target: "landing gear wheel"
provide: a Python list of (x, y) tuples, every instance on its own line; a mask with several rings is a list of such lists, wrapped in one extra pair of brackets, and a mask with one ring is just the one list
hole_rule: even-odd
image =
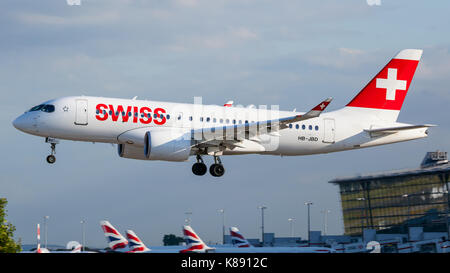
[(201, 156), (199, 155), (196, 156), (197, 162), (198, 163), (193, 164), (192, 168), (192, 172), (196, 175), (201, 176), (205, 174), (206, 174), (207, 170), (207, 166), (205, 165), (203, 160)]
[(211, 175), (215, 177), (220, 177), (224, 174), (225, 170), (222, 164), (220, 164), (214, 163), (216, 164), (212, 164), (209, 169)]
[(48, 155), (46, 159), (49, 164), (51, 164), (55, 163), (56, 159), (54, 155)]
[(207, 167), (204, 163), (200, 162), (196, 162), (198, 163), (193, 164), (192, 168), (192, 172), (196, 175), (201, 176), (207, 173)]

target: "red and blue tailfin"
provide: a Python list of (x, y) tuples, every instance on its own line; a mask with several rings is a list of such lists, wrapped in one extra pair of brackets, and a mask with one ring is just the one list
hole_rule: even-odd
[(139, 238), (135, 233), (135, 232), (131, 230), (127, 230), (126, 233), (126, 235), (128, 239), (130, 251), (129, 252), (136, 253), (143, 252), (147, 252), (151, 250), (145, 246), (145, 245)]
[(185, 249), (180, 251), (180, 253), (188, 253), (193, 252), (202, 253), (211, 251), (215, 248), (212, 248), (206, 245), (190, 226), (185, 225), (184, 227), (183, 225), (183, 231), (185, 242), (186, 240), (187, 248)]
[(241, 248), (249, 247), (253, 247), (244, 237), (240, 232), (238, 228), (236, 227), (230, 227), (230, 233), (233, 246)]
[(100, 224), (108, 243), (110, 248), (113, 250), (121, 249), (125, 248), (128, 244), (128, 241), (112, 226), (110, 222), (106, 221), (100, 221)]

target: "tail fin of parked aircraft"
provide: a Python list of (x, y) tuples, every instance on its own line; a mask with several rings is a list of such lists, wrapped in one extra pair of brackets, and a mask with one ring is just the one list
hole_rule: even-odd
[(128, 241), (112, 226), (110, 222), (106, 221), (100, 221), (100, 224), (108, 243), (110, 248), (113, 250), (125, 248), (128, 244)]
[(233, 246), (241, 248), (248, 247), (253, 247), (244, 237), (240, 232), (238, 228), (236, 227), (231, 227), (230, 229), (230, 233)]
[(185, 225), (184, 227), (183, 225), (183, 232), (185, 240), (187, 244), (187, 248), (183, 250), (180, 251), (180, 253), (199, 252), (209, 252), (215, 249), (206, 245), (190, 226)]
[(146, 252), (151, 250), (145, 246), (145, 245), (139, 238), (132, 230), (127, 230), (126, 233), (129, 243), (130, 252)]
[[(381, 119), (392, 122), (396, 121), (409, 88), (423, 51), (418, 49), (404, 49), (397, 54), (358, 94), (351, 102), (346, 105), (348, 109), (358, 110), (359, 114), (368, 113), (376, 116)], [(359, 109), (372, 109), (368, 111), (359, 111)]]

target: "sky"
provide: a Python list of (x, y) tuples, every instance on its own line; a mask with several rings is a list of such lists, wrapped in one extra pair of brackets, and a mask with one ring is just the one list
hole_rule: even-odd
[[(82, 231), (81, 220), (85, 220), (87, 246), (107, 247), (99, 224), (99, 220), (108, 220), (122, 232), (131, 228), (148, 246), (161, 245), (164, 234), (182, 235), (181, 228), (189, 211), (193, 227), (205, 242), (221, 242), (222, 217), (218, 210), (225, 209), (225, 226), (238, 226), (247, 238), (260, 238), (261, 215), (258, 206), (265, 205), (265, 231), (281, 236), (290, 236), (289, 218), (294, 218), (294, 236), (307, 237), (307, 216), (306, 201), (311, 201), (311, 230), (324, 230), (324, 209), (328, 209), (328, 234), (344, 233), (338, 187), (327, 182), (337, 177), (404, 168), (417, 168), (427, 151), (449, 151), (450, 127), (448, 120), (450, 97), (450, 36), (449, 1), (337, 0), (312, 1), (290, 0), (167, 0), (163, 1), (121, 0), (81, 0), (81, 5), (68, 5), (66, 0), (2, 0), (0, 11), (0, 87), (3, 109), (0, 122), (3, 157), (0, 167), (0, 197), (8, 198), (7, 220), (16, 226), (15, 237), (25, 244), (36, 243), (36, 223), (44, 224), (44, 216), (48, 216), (48, 243), (63, 245), (72, 240), (81, 241)], [(22, 133), (14, 128), (10, 122), (29, 108), (49, 99), (72, 95), (84, 95), (155, 100), (193, 103), (195, 97), (202, 97), (203, 103), (220, 105), (229, 100), (242, 105), (279, 105), (280, 109), (306, 111), (328, 96), (335, 98), (327, 110), (336, 110), (347, 104), (397, 52), (406, 48), (421, 48), (424, 52), (399, 117), (400, 122), (437, 125), (425, 139), (365, 149), (313, 156), (287, 157), (251, 155), (221, 157), (227, 171), (222, 178), (193, 176), (191, 169), (194, 158), (184, 163), (141, 161), (120, 158), (113, 145), (65, 141), (57, 145), (56, 163), (50, 166), (45, 160), (51, 149), (44, 139)], [(209, 165), (213, 158), (205, 158)]]

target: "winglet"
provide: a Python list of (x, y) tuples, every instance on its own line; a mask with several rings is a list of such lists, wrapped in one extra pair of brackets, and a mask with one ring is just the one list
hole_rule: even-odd
[(229, 100), (231, 101), (227, 101), (224, 105), (224, 107), (232, 107), (234, 102), (235, 101)]
[(323, 101), (308, 112), (304, 115), (315, 115), (319, 116), (321, 112), (325, 110), (328, 105), (329, 105), (332, 100), (332, 98), (330, 97)]
[(332, 98), (330, 97), (320, 103), (305, 114), (303, 115), (298, 115), (296, 119), (296, 121), (298, 121), (313, 118), (317, 117), (325, 110), (332, 100)]

